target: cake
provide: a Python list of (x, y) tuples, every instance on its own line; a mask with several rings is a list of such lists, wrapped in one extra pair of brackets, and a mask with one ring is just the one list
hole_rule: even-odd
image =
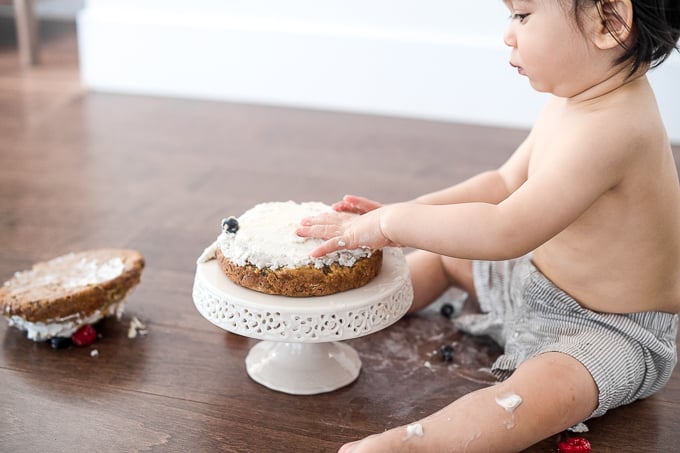
[(10, 325), (26, 332), (28, 338), (36, 342), (58, 338), (69, 338), (84, 326), (90, 326), (105, 317), (115, 315), (120, 318), (124, 310), (127, 295), (140, 281), (144, 260), (142, 254), (134, 250), (98, 249), (64, 255), (47, 261), (37, 263), (29, 270), (18, 272), (0, 287), (0, 306)]
[(256, 205), (237, 218), (231, 217), (222, 221), (222, 231), (215, 242), (200, 255), (199, 262), (216, 259), (225, 275), (236, 284), (262, 293), (295, 297), (324, 296), (364, 286), (377, 276), (382, 266), (382, 251), (364, 247), (351, 250), (340, 250), (319, 258), (311, 258), (310, 252), (324, 242), (320, 239), (298, 237), (296, 233), (302, 219), (332, 210), (331, 206), (318, 202), (297, 203), (289, 201), (263, 203)]

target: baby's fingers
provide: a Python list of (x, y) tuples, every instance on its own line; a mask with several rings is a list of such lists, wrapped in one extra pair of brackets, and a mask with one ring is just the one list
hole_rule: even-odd
[(303, 222), (301, 227), (296, 228), (296, 234), (301, 237), (312, 238), (318, 238), (326, 240), (338, 236), (341, 232), (337, 225), (329, 224), (319, 224), (305, 223)]
[(387, 452), (391, 453), (399, 451), (413, 451), (412, 446), (409, 442), (400, 437), (397, 430), (395, 429), (383, 433), (371, 435), (363, 439), (343, 445), (337, 453), (378, 453)]
[(300, 220), (300, 225), (304, 226), (323, 225), (340, 225), (349, 217), (353, 217), (349, 214), (345, 214), (337, 212), (329, 211), (331, 212), (326, 212), (315, 215), (314, 216), (306, 217)]
[(351, 195), (345, 195), (342, 200), (332, 205), (332, 207), (335, 211), (342, 212), (350, 212), (359, 214), (363, 214), (365, 213), (381, 207), (381, 204), (375, 201), (362, 197)]
[(310, 254), (311, 257), (316, 258), (322, 257), (332, 252), (342, 249), (346, 248), (346, 241), (341, 238), (343, 237), (335, 237), (325, 242), (320, 246), (313, 250)]

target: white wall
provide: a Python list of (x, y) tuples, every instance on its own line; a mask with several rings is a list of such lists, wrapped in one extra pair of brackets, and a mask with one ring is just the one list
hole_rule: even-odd
[[(307, 107), (529, 128), (544, 98), (508, 65), (509, 50), (501, 42), (509, 14), (500, 0), (455, 3), (449, 0), (247, 0), (89, 0), (78, 21), (82, 79), (93, 90), (199, 98)], [(676, 55), (650, 76), (672, 141), (680, 143), (680, 58)]]

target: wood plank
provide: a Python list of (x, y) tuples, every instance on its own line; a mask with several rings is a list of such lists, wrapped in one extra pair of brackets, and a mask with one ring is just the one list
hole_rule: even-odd
[[(200, 317), (191, 298), (196, 256), (216, 237), (221, 217), (239, 214), (257, 202), (288, 199), (334, 201), (346, 192), (363, 194), (385, 202), (397, 201), (459, 181), (480, 171), (499, 165), (525, 136), (525, 131), (433, 122), (259, 106), (86, 93), (78, 85), (73, 30), (45, 42), (45, 64), (21, 73), (7, 61), (17, 56), (0, 44), (0, 280), (39, 261), (70, 251), (103, 246), (130, 247), (143, 251), (147, 261), (141, 284), (131, 295), (124, 319), (104, 321), (101, 338), (92, 347), (58, 350), (26, 340), (21, 333), (0, 322), (0, 449), (10, 451), (136, 450), (189, 451), (334, 451), (345, 442), (413, 421), (438, 409), (466, 393), (493, 383), (487, 368), (500, 351), (490, 340), (462, 335), (434, 307), (375, 334), (346, 342), (358, 350), (363, 364), (359, 379), (348, 387), (326, 394), (302, 397), (271, 391), (248, 378), (243, 360), (256, 341), (222, 331)], [(672, 451), (680, 441), (680, 370), (676, 369), (668, 386), (653, 397), (616, 410), (588, 423), (594, 451)], [(148, 325), (149, 335), (128, 340), (127, 326), (134, 315)], [(446, 364), (432, 353), (444, 342), (457, 345), (453, 363)], [(559, 435), (526, 450), (532, 452), (554, 451)], [(96, 347), (99, 357), (89, 356)]]

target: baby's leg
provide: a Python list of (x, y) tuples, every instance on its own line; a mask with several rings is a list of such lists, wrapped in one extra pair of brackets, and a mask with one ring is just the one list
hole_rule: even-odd
[(560, 432), (582, 421), (592, 413), (598, 404), (597, 386), (586, 368), (574, 358), (562, 353), (550, 352), (531, 359), (522, 364), (508, 380), (466, 395), (434, 414), (427, 417), (411, 428), (399, 427), (342, 447), (341, 453), (418, 451), (427, 452), (514, 452), (523, 450), (543, 439)]
[(449, 288), (453, 286), (459, 287), (474, 297), (474, 288), (472, 274), (472, 261), (448, 257), (429, 252), (418, 250), (407, 255), (414, 292), (414, 300), (409, 312), (416, 312), (433, 302)]

